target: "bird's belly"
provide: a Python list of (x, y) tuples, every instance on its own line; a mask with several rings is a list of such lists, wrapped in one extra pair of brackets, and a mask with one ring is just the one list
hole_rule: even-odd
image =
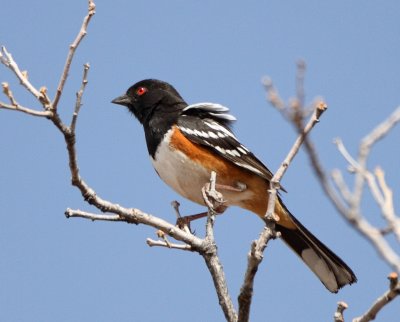
[[(224, 206), (235, 205), (252, 211), (260, 215), (264, 215), (267, 205), (267, 192), (268, 186), (266, 180), (225, 160), (222, 156), (216, 156), (210, 159), (210, 153), (204, 148), (196, 146), (188, 140), (178, 149), (174, 140), (173, 131), (169, 131), (160, 144), (152, 161), (154, 167), (160, 178), (182, 196), (194, 202), (204, 205), (204, 200), (202, 194), (202, 189), (210, 180), (211, 171), (215, 171), (217, 175), (217, 190), (223, 194), (224, 201)], [(205, 160), (204, 164), (198, 160)]]
[(157, 173), (161, 179), (178, 193), (184, 197), (190, 199), (190, 200), (199, 204), (204, 204), (201, 190), (208, 181), (209, 183), (211, 172), (199, 164), (194, 162), (183, 153), (172, 148), (166, 142), (162, 142), (159, 147), (155, 156), (152, 160), (153, 165)]

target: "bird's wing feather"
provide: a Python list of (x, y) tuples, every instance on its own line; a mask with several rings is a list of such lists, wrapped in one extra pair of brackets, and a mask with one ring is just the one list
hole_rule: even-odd
[[(232, 162), (238, 166), (246, 169), (260, 176), (269, 181), (273, 176), (270, 170), (248, 149), (240, 143), (224, 121), (220, 119), (220, 115), (214, 117), (215, 110), (211, 113), (203, 107), (197, 115), (193, 115), (193, 110), (188, 114), (183, 113), (179, 119), (178, 124), (179, 128), (186, 138), (197, 144), (208, 147), (216, 153), (221, 156)], [(222, 112), (227, 115), (226, 112), (230, 111), (226, 107)], [(191, 110), (187, 108), (187, 113)]]

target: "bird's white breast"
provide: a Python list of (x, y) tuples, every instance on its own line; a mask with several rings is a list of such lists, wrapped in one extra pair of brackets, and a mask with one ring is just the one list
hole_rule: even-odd
[(182, 196), (200, 204), (204, 204), (201, 191), (202, 187), (209, 181), (210, 175), (209, 171), (190, 159), (183, 153), (173, 148), (170, 144), (172, 129), (166, 133), (156, 152), (154, 159), (152, 158), (153, 165), (160, 178)]

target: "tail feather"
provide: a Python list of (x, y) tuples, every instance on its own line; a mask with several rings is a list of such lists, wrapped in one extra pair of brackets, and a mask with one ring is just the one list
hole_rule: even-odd
[(281, 234), (282, 238), (285, 242), (302, 260), (317, 276), (329, 291), (335, 293), (342, 287), (348, 284), (356, 283), (357, 279), (353, 271), (349, 268), (347, 264), (335, 254), (300, 223), (287, 209), (281, 201), (281, 206), (285, 211), (285, 215), (292, 221), (293, 226), (289, 228), (282, 225), (277, 224), (277, 229)]

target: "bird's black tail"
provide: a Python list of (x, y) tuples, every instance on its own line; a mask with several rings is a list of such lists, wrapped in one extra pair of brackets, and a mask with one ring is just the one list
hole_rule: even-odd
[(309, 231), (291, 214), (280, 200), (281, 209), (286, 212), (286, 217), (294, 224), (288, 229), (289, 225), (284, 226), (277, 223), (276, 228), (281, 234), (282, 238), (285, 242), (318, 277), (328, 290), (335, 293), (342, 287), (348, 284), (356, 283), (357, 279), (354, 273), (343, 260), (342, 260), (320, 241)]

